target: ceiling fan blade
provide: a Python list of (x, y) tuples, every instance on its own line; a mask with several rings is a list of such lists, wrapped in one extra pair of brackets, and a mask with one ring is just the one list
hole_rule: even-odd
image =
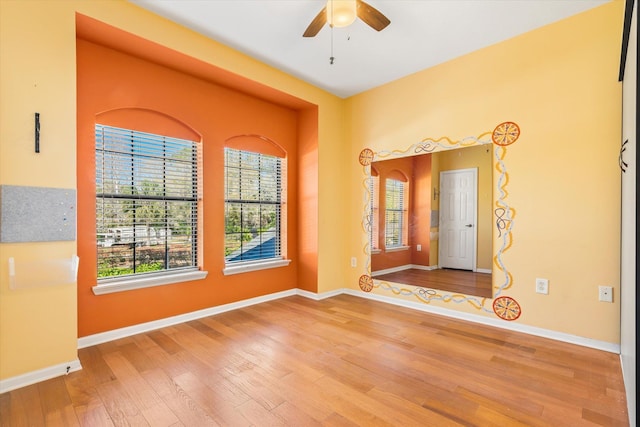
[(377, 31), (380, 31), (385, 28), (390, 24), (390, 20), (379, 11), (368, 4), (361, 0), (357, 0), (357, 16), (364, 22), (371, 27)]
[(302, 37), (314, 37), (322, 28), (326, 24), (327, 20), (326, 13), (326, 5), (318, 14), (309, 25), (305, 31)]

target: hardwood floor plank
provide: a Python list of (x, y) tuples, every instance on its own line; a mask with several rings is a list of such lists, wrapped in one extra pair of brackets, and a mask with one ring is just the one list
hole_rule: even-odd
[[(285, 400), (284, 402), (272, 410), (272, 413), (276, 415), (280, 419), (284, 421), (284, 425), (291, 426), (303, 426), (308, 427), (321, 426), (322, 424), (310, 416), (306, 411), (299, 408), (290, 401)], [(257, 425), (261, 425), (259, 422)]]
[(249, 400), (235, 409), (247, 420), (247, 425), (254, 426), (286, 426), (287, 424), (282, 419), (259, 403), (253, 400)]
[(9, 427), (9, 415), (11, 412), (11, 393), (8, 392), (0, 394), (0, 427)]
[[(310, 360), (313, 357), (307, 352), (301, 352), (289, 345), (276, 341), (270, 336), (263, 335), (260, 340), (259, 344), (261, 350), (258, 354), (259, 360), (264, 360), (268, 359), (276, 362), (280, 365), (285, 366), (288, 372), (284, 376), (288, 376), (293, 372), (311, 381), (315, 381), (324, 375), (321, 371), (315, 368)], [(276, 371), (278, 374), (272, 377), (275, 379), (282, 378), (277, 369)]]
[(501, 426), (518, 427), (527, 427), (532, 425), (520, 421), (517, 419), (510, 416), (503, 412), (499, 412), (482, 406), (480, 406), (475, 414), (475, 422), (479, 424), (485, 424)]
[(366, 368), (363, 368), (344, 359), (330, 350), (319, 350), (312, 353), (312, 363), (317, 369), (322, 371), (325, 375), (321, 380), (326, 377), (333, 378), (340, 381), (346, 386), (362, 392), (366, 392), (372, 389), (378, 381), (383, 380), (380, 375)]
[(104, 360), (102, 354), (97, 346), (94, 346), (78, 350), (78, 356), (83, 368), (81, 372), (85, 373), (86, 379), (86, 383), (90, 386), (95, 386), (102, 383), (113, 381), (115, 376)]
[(336, 413), (332, 413), (322, 424), (323, 426), (332, 427), (357, 427), (357, 424), (347, 419), (341, 415)]
[(140, 374), (124, 355), (119, 352), (113, 352), (104, 356), (107, 363), (116, 376), (120, 388), (125, 391), (132, 404), (140, 411), (142, 411), (156, 406), (162, 401), (155, 392), (140, 375)]
[(114, 425), (104, 405), (97, 398), (96, 400), (101, 403), (92, 403), (85, 405), (75, 406), (74, 409), (79, 422), (81, 426), (94, 427), (113, 427)]
[(149, 426), (148, 422), (144, 419), (140, 410), (133, 402), (123, 386), (117, 381), (100, 384), (96, 388), (101, 399), (104, 403), (105, 408), (115, 426), (126, 426), (130, 425), (143, 426)]
[(503, 352), (498, 356), (494, 355), (490, 360), (492, 363), (496, 363), (504, 367), (510, 367), (513, 369), (522, 369), (532, 375), (538, 374), (546, 376), (552, 376), (555, 378), (558, 376), (564, 377), (572, 381), (576, 381), (576, 370), (568, 366), (550, 364), (539, 360), (528, 355), (516, 352)]
[(282, 362), (280, 359), (273, 357), (270, 349), (268, 345), (269, 338), (259, 334), (254, 333), (249, 339), (247, 343), (241, 347), (236, 349), (237, 354), (258, 368), (267, 375), (279, 378), (291, 373), (291, 368)]
[(70, 403), (62, 408), (57, 409), (53, 411), (46, 413), (45, 420), (45, 424), (48, 426), (80, 427), (80, 423), (76, 414), (75, 409)]
[[(250, 397), (250, 400), (262, 406), (267, 410), (271, 410), (282, 404), (285, 400), (274, 389), (269, 386), (270, 384), (260, 372), (257, 370), (243, 372), (238, 374), (232, 374), (226, 371), (221, 371), (221, 375), (223, 376), (231, 383), (245, 394)], [(243, 403), (239, 405), (245, 405)]]
[[(174, 354), (168, 354), (160, 347), (156, 345), (148, 348), (143, 352), (151, 359), (153, 359), (155, 364), (172, 377), (175, 377), (188, 371), (188, 367), (183, 364), (180, 359), (180, 356), (189, 353), (184, 350)], [(144, 377), (145, 370), (141, 373)], [(150, 370), (156, 369), (155, 367)]]
[(315, 420), (324, 424), (324, 421), (334, 413), (334, 411), (329, 401), (326, 400), (316, 385), (315, 380), (311, 380), (302, 376), (294, 372), (276, 381), (272, 379), (271, 386), (288, 402), (305, 412), (308, 416)]
[[(518, 406), (514, 405), (508, 400), (498, 399), (477, 393), (460, 386), (456, 389), (456, 394), (475, 404), (476, 409), (472, 413), (472, 419), (482, 418), (488, 421), (496, 417), (492, 414), (506, 414), (518, 422), (533, 427), (541, 427), (549, 425), (543, 418), (544, 406), (538, 403), (529, 401), (526, 397), (520, 398)], [(517, 396), (512, 396), (517, 399)]]
[[(368, 395), (357, 390), (345, 386), (341, 382), (329, 377), (324, 377), (316, 382), (317, 386), (330, 402), (335, 411), (358, 425), (403, 426), (411, 425), (415, 422), (402, 411), (390, 411)], [(436, 413), (432, 413), (424, 417), (425, 425), (447, 425), (446, 417), (441, 419)], [(425, 423), (429, 418), (431, 422)]]
[(170, 427), (183, 425), (170, 408), (166, 406), (164, 402), (162, 402), (149, 408), (144, 409), (141, 411), (143, 416), (152, 427)]
[(95, 388), (90, 379), (91, 377), (87, 370), (87, 367), (83, 367), (83, 370), (75, 373), (65, 379), (65, 385), (73, 405), (76, 407), (83, 406), (88, 406), (94, 404), (100, 404), (101, 402), (98, 396)]
[[(385, 386), (385, 390), (375, 388), (366, 393), (369, 396), (392, 413), (401, 412), (413, 421), (408, 425), (429, 425), (425, 419), (434, 418), (430, 421), (437, 421), (436, 425), (471, 425), (457, 414), (472, 413), (477, 408), (470, 408), (465, 405), (457, 405), (455, 411), (443, 411), (439, 409), (439, 405), (434, 405), (428, 404), (426, 400), (421, 398), (415, 400), (420, 400), (421, 404), (408, 400), (403, 396), (396, 395), (391, 387)], [(439, 395), (438, 400), (441, 400), (446, 394), (444, 393)], [(431, 416), (432, 413), (437, 413), (441, 416)]]
[(79, 422), (77, 418), (68, 393), (65, 382), (64, 377), (59, 377), (37, 384), (43, 411), (45, 416), (45, 424), (51, 426), (78, 426)]
[(172, 411), (184, 426), (215, 426), (219, 424), (212, 418), (190, 397), (186, 391), (181, 388), (161, 369), (154, 369), (143, 373), (145, 379), (162, 399), (168, 409)]
[(65, 408), (72, 403), (66, 388), (64, 377), (58, 377), (47, 381), (36, 384), (40, 398), (42, 409), (45, 415), (45, 416)]
[(601, 426), (608, 426), (612, 427), (619, 426), (624, 426), (628, 423), (624, 420), (618, 419), (596, 412), (590, 410), (586, 408), (583, 409), (582, 418), (585, 420)]
[(153, 341), (167, 353), (171, 355), (176, 353), (182, 350), (182, 347), (175, 342), (172, 338), (163, 331), (156, 330), (148, 333), (149, 338)]
[(196, 320), (186, 323), (194, 329), (213, 340), (219, 340), (223, 338), (224, 334), (207, 325), (201, 320)]
[(223, 375), (224, 368), (215, 368), (211, 366), (205, 361), (199, 359), (188, 353), (182, 353), (175, 356), (180, 360), (182, 365), (188, 368), (186, 373), (190, 373), (194, 374), (207, 386), (215, 390), (218, 399), (222, 402), (224, 402), (230, 406), (237, 406), (249, 400), (250, 396), (246, 393), (238, 386)]
[(35, 384), (11, 392), (10, 412), (9, 425), (17, 427), (36, 427), (45, 425), (44, 413), (38, 389), (39, 385)]
[[(135, 340), (134, 342), (121, 346), (119, 352), (137, 372), (140, 373), (158, 366), (155, 360), (146, 353), (143, 348), (139, 347), (137, 342)], [(150, 345), (145, 348), (148, 350), (153, 349), (155, 345)]]
[(204, 411), (217, 425), (224, 426), (239, 426), (250, 425), (244, 417), (232, 406), (225, 403), (225, 400), (218, 399), (216, 391), (205, 384), (197, 377), (189, 372), (174, 378), (175, 383)]

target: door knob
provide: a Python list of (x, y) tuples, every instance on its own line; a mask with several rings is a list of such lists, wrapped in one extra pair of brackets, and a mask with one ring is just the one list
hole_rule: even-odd
[(467, 227), (469, 228), (473, 226), (472, 224), (468, 224), (464, 226)]

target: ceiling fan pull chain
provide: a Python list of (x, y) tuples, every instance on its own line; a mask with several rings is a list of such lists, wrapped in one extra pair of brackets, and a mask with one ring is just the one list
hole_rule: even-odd
[(334, 45), (333, 40), (333, 26), (331, 26), (330, 28), (330, 32), (331, 50), (331, 55), (329, 59), (330, 59), (330, 65), (333, 65), (334, 63), (335, 57), (334, 59), (333, 48)]

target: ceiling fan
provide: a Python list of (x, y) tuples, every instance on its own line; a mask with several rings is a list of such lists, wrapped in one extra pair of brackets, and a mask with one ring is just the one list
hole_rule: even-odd
[(362, 0), (327, 0), (327, 4), (312, 21), (305, 31), (302, 37), (314, 37), (321, 29), (328, 22), (331, 27), (344, 27), (353, 23), (356, 17), (360, 18), (365, 23), (377, 31), (380, 31), (389, 25), (390, 20), (380, 12)]

